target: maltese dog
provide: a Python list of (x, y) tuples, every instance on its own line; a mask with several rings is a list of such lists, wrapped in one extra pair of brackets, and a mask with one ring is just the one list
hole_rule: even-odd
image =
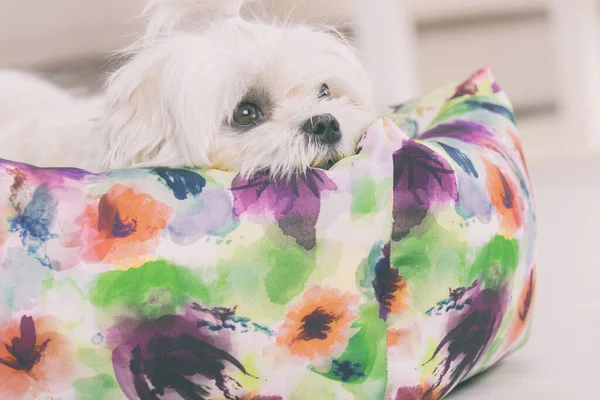
[(340, 37), (312, 26), (269, 23), (240, 17), (244, 0), (150, 0), (146, 10), (150, 18), (146, 34), (126, 52), (127, 60), (109, 79), (103, 94), (97, 98), (75, 98), (48, 83), (18, 72), (8, 71), (0, 72), (0, 157), (45, 166), (68, 166), (96, 170), (152, 166), (214, 168), (239, 172), (245, 176), (268, 172), (274, 177), (287, 177), (311, 167), (325, 167), (345, 156), (353, 154), (364, 131), (375, 117), (370, 80), (352, 48)]

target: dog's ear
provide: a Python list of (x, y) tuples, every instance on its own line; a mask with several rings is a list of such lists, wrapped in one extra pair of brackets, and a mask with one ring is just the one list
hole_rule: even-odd
[(179, 133), (185, 128), (178, 125), (171, 98), (173, 85), (161, 75), (164, 69), (156, 56), (151, 52), (137, 55), (113, 74), (107, 83), (104, 99), (104, 115), (99, 124), (99, 134), (104, 136), (107, 153), (103, 167), (109, 169), (124, 168), (134, 166), (146, 166), (151, 161), (151, 165), (159, 165), (175, 167), (193, 165), (203, 165), (208, 163), (208, 155), (200, 152), (209, 150), (211, 137), (208, 133), (195, 138), (199, 147), (194, 149), (193, 160), (190, 145), (185, 143), (186, 138)]
[(161, 158), (169, 151), (166, 139), (170, 136), (171, 125), (157, 103), (158, 97), (156, 92), (157, 88), (152, 76), (147, 75), (148, 71), (141, 71), (140, 76), (134, 77), (130, 67), (125, 66), (115, 73), (109, 81), (105, 92), (104, 102), (104, 115), (99, 124), (99, 134), (103, 135), (108, 152), (103, 167), (107, 169), (123, 168), (138, 165), (148, 159)]
[(169, 40), (148, 48), (142, 48), (111, 76), (104, 91), (104, 113), (99, 125), (99, 134), (103, 136), (107, 153), (103, 167), (107, 169), (123, 168), (135, 166), (200, 167), (210, 166), (210, 155), (219, 134), (228, 105), (232, 103), (229, 85), (222, 85), (223, 79), (215, 79), (220, 73), (219, 65), (210, 65), (200, 62), (205, 68), (190, 66), (190, 60), (186, 51), (172, 53), (180, 48)]
[(205, 29), (215, 22), (226, 18), (238, 16), (246, 0), (149, 0), (145, 9), (144, 15), (148, 18), (148, 22), (146, 34), (147, 37), (154, 37), (174, 31), (200, 31)]

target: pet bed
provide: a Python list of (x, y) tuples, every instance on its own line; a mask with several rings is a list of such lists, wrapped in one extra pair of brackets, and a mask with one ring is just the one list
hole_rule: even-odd
[(0, 397), (4, 399), (354, 399), (440, 399), (459, 383), (493, 365), (523, 344), (528, 336), (535, 285), (534, 241), (535, 225), (530, 185), (510, 103), (488, 70), (482, 70), (465, 82), (392, 109), (366, 131), (356, 155), (344, 159), (328, 170), (313, 169), (287, 182), (272, 182), (266, 175), (245, 179), (228, 172), (161, 168), (122, 170), (96, 174), (74, 169), (43, 169), (8, 161), (0, 161)]

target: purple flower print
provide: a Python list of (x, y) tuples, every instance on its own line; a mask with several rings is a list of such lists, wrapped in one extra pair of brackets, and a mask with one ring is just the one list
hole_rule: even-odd
[[(217, 397), (228, 399), (236, 399), (235, 393), (242, 389), (240, 384), (228, 374), (234, 371), (239, 371), (246, 375), (251, 376), (242, 364), (229, 351), (231, 342), (227, 329), (214, 329), (213, 325), (223, 328), (229, 318), (202, 308), (198, 306), (189, 310), (185, 315), (171, 315), (142, 323), (132, 330), (120, 333), (123, 339), (113, 352), (113, 367), (119, 384), (129, 399), (149, 399), (172, 398), (175, 393), (184, 399), (201, 400)], [(207, 325), (207, 320), (213, 321)]]
[(394, 196), (393, 215), (394, 219), (392, 237), (394, 241), (399, 241), (409, 233), (411, 229), (421, 224), (430, 209), (436, 204), (440, 204), (458, 200), (458, 191), (455, 174), (450, 165), (446, 160), (429, 148), (413, 140), (405, 141), (402, 148), (393, 155), (394, 167)]
[(391, 265), (390, 260), (390, 245), (388, 244), (383, 249), (383, 257), (377, 263), (375, 267), (375, 278), (372, 283), (376, 298), (379, 304), (379, 317), (386, 322), (390, 314), (396, 315), (408, 309), (408, 305), (407, 300), (410, 295), (408, 290), (407, 281), (400, 275), (400, 271)]
[(4, 360), (1, 356), (0, 359), (0, 365), (3, 365), (14, 370), (31, 371), (35, 365), (39, 362), (51, 339), (46, 339), (42, 342), (38, 343), (34, 321), (32, 317), (22, 316), (20, 324), (20, 337), (13, 337), (10, 344), (4, 344), (5, 349), (13, 358)]
[(315, 228), (320, 212), (322, 191), (335, 191), (337, 187), (324, 170), (310, 169), (304, 174), (295, 176), (285, 181), (274, 181), (265, 172), (249, 179), (245, 179), (239, 176), (235, 178), (232, 187), (234, 198), (234, 212), (239, 216), (244, 213), (256, 215), (273, 215), (284, 234), (294, 238), (298, 244), (307, 250), (313, 249), (316, 244), (316, 233)]
[(482, 288), (479, 282), (475, 282), (470, 288), (462, 288), (450, 291), (450, 298), (439, 304), (437, 310), (449, 315), (449, 320), (447, 333), (435, 350), (430, 362), (439, 356), (440, 360), (434, 371), (435, 380), (423, 397), (426, 398), (434, 392), (439, 399), (445, 397), (455, 385), (462, 381), (486, 353), (493, 341), (499, 329), (508, 301), (508, 295), (505, 289), (495, 290)]
[(437, 139), (455, 139), (463, 142), (480, 146), (493, 150), (500, 154), (504, 154), (505, 149), (498, 140), (498, 139), (490, 129), (482, 124), (475, 122), (460, 120), (447, 123), (442, 123), (418, 136), (420, 140)]

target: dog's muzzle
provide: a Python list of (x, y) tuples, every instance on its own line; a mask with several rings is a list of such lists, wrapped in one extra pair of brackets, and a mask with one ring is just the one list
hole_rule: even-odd
[(302, 127), (303, 131), (322, 142), (328, 144), (336, 144), (341, 140), (342, 136), (340, 124), (338, 120), (331, 114), (325, 114), (321, 115), (318, 115), (311, 118), (304, 123)]

